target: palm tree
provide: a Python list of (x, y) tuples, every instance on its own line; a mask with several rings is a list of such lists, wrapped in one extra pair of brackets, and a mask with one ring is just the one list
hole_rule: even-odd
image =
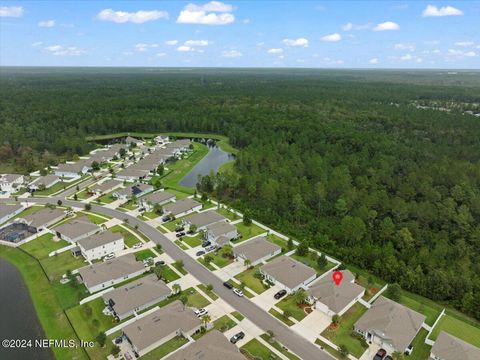
[(295, 292), (295, 300), (298, 305), (299, 305), (305, 302), (307, 295), (306, 291), (304, 289), (300, 289)]
[(210, 315), (208, 314), (207, 314), (202, 317), (202, 321), (205, 328), (206, 329), (208, 324), (210, 323), (211, 319)]
[(181, 286), (178, 284), (174, 284), (172, 287), (173, 293), (176, 295), (180, 293), (181, 291)]
[(244, 262), (244, 264), (247, 268), (251, 266), (251, 260), (249, 259), (245, 259)]

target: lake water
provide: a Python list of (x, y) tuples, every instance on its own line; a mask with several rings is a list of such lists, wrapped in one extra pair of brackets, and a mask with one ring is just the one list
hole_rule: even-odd
[(188, 187), (195, 187), (198, 180), (198, 175), (208, 175), (212, 170), (216, 173), (221, 165), (225, 163), (234, 159), (233, 155), (229, 154), (218, 147), (214, 146), (211, 146), (207, 155), (180, 181), (180, 185)]
[[(7, 339), (31, 339), (32, 343), (36, 339), (45, 339), (44, 333), (37, 316), (27, 288), (18, 270), (10, 263), (0, 258), (0, 340)], [(0, 346), (0, 359), (31, 360), (50, 360), (54, 359), (53, 355), (50, 349), (32, 348), (17, 349), (11, 350)]]

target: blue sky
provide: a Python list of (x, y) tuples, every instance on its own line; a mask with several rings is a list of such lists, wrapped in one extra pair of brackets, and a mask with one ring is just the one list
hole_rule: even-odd
[(393, 2), (383, 1), (232, 1), (190, 2), (174, 1), (0, 1), (0, 65), (23, 66), (150, 66), (271, 67), (369, 68), (480, 68), (480, 1), (397, 1)]

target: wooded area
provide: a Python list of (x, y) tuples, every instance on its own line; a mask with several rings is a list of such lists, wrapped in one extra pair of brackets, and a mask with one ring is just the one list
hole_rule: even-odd
[(365, 268), (390, 282), (397, 282), (404, 288), (440, 302), (448, 303), (480, 320), (480, 118), (462, 114), (461, 107), (450, 112), (415, 108), (413, 101), (459, 102), (470, 108), (480, 103), (480, 76), (478, 72), (450, 74), (433, 71), (416, 72), (298, 70), (196, 69), (25, 69), (3, 68), (1, 72), (0, 103), (0, 156), (2, 169), (28, 171), (87, 151), (93, 146), (85, 141), (85, 136), (130, 131), (181, 131), (225, 134), (239, 151), (234, 172), (203, 178), (200, 188), (239, 208), (259, 220), (331, 254), (344, 261)]

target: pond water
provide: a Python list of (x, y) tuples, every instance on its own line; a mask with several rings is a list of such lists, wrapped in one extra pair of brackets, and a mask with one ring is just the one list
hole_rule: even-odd
[[(9, 339), (32, 339), (32, 346), (35, 339), (45, 339), (44, 333), (37, 316), (27, 288), (23, 281), (20, 272), (10, 263), (0, 258), (0, 340)], [(52, 360), (54, 357), (50, 349), (40, 348), (6, 349), (0, 345), (0, 359), (31, 360)]]
[(188, 187), (195, 187), (198, 180), (198, 175), (208, 175), (212, 170), (216, 173), (221, 165), (225, 163), (234, 159), (234, 156), (222, 150), (216, 146), (210, 146), (208, 154), (188, 173), (185, 176), (180, 182), (180, 185)]

